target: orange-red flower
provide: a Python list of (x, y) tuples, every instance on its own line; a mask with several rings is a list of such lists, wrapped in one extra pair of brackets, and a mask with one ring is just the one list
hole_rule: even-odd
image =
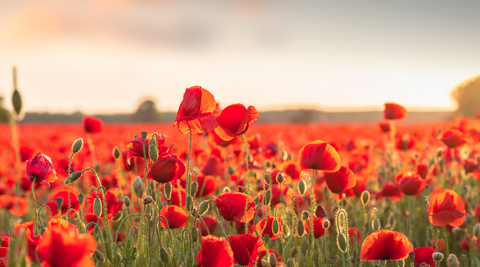
[(28, 210), (28, 204), (26, 199), (24, 198), (6, 195), (0, 195), (0, 207), (3, 208), (7, 209), (11, 214), (18, 216), (22, 216), (26, 214)]
[(179, 130), (184, 134), (191, 130), (196, 133), (209, 132), (213, 131), (214, 129), (218, 127), (218, 123), (213, 112), (216, 110), (216, 102), (213, 95), (207, 90), (199, 86), (192, 86), (194, 87), (187, 88), (183, 96), (183, 99), (179, 107), (176, 118), (174, 122), (174, 127), (178, 126)]
[[(46, 202), (45, 205), (49, 207), (53, 217), (55, 217), (58, 213), (58, 208), (55, 201), (58, 197), (63, 198), (63, 200), (61, 208), (61, 215), (65, 215), (67, 212), (69, 208), (68, 199), (68, 191), (65, 189), (55, 193), (55, 195), (54, 196), (52, 191), (52, 197), (53, 201)], [(70, 208), (79, 211), (80, 207), (80, 204), (76, 195), (72, 192), (70, 192), (70, 200), (71, 204)], [(75, 212), (73, 210), (70, 212), (70, 216), (74, 216)]]
[(410, 243), (407, 237), (402, 233), (396, 231), (386, 230), (381, 229), (379, 232), (375, 232), (369, 235), (364, 241), (361, 248), (361, 261), (393, 260), (395, 261), (405, 259), (408, 257), (410, 252), (412, 252), (412, 248)]
[(408, 195), (415, 195), (422, 190), (423, 190), (426, 184), (425, 180), (422, 179), (419, 175), (412, 172), (402, 172), (397, 178), (400, 190), (405, 194)]
[[(135, 137), (135, 139), (128, 142), (127, 145), (128, 151), (127, 158), (127, 162), (131, 165), (130, 159), (133, 157), (137, 157), (144, 158), (144, 156), (149, 157), (149, 149), (150, 139), (154, 137), (154, 136), (158, 136), (157, 140), (158, 142), (158, 154), (165, 153), (163, 152), (168, 152), (169, 149), (170, 148), (164, 145), (165, 140), (165, 136), (163, 134), (153, 133), (146, 136), (145, 142), (142, 137), (140, 131)], [(145, 152), (144, 150), (145, 147)]]
[[(256, 230), (258, 234), (262, 236), (269, 235), (270, 239), (275, 239), (279, 238), (283, 230), (281, 222), (281, 218), (279, 217), (275, 218), (277, 219), (279, 224), (279, 228), (278, 233), (274, 233), (272, 228), (275, 217), (268, 215), (267, 217), (259, 221), (256, 225)], [(265, 225), (266, 222), (266, 227)]]
[(14, 226), (15, 231), (18, 235), (20, 229), (24, 229), (26, 238), (27, 238), (27, 252), (29, 257), (32, 261), (37, 262), (35, 251), (37, 247), (37, 246), (42, 239), (41, 235), (34, 236), (33, 231), (34, 221), (28, 221), (30, 222), (25, 222), (21, 224), (15, 225)]
[(232, 191), (230, 192), (224, 193), (218, 197), (212, 196), (220, 213), (225, 220), (229, 221), (248, 222), (252, 220), (255, 214), (255, 204), (252, 197), (248, 195), (248, 202), (247, 217), (245, 220), (245, 209), (247, 198), (247, 194)]
[(43, 266), (60, 267), (82, 267), (95, 266), (92, 256), (97, 246), (95, 238), (89, 234), (77, 234), (62, 223), (49, 223), (46, 231), (43, 235), (41, 240), (37, 247), (37, 251), (40, 259), (45, 262)]
[(102, 120), (91, 116), (85, 116), (82, 118), (85, 132), (90, 133), (97, 133), (101, 132), (101, 131), (104, 126)]
[[(116, 196), (112, 193), (108, 191), (105, 193), (107, 206), (108, 219), (112, 219), (121, 210), (123, 206), (123, 201), (117, 201), (117, 200)], [(96, 197), (97, 197), (97, 193), (98, 192), (94, 191), (88, 197), (86, 201), (87, 207), (87, 214), (94, 214), (93, 204)], [(102, 192), (99, 192), (98, 195), (103, 206), (104, 202), (103, 200), (103, 196)], [(101, 216), (105, 216), (103, 214), (103, 209), (102, 207)]]
[[(166, 218), (167, 222), (165, 222), (165, 219), (161, 218), (160, 221), (161, 227), (166, 228), (174, 229), (181, 228), (187, 225), (188, 219), (188, 214), (181, 208), (175, 205), (165, 205), (160, 211), (160, 215)], [(167, 223), (168, 221), (168, 225), (167, 227)]]
[(339, 194), (349, 189), (354, 187), (356, 184), (356, 176), (348, 167), (342, 166), (338, 171), (334, 172), (325, 172), (324, 176), (328, 189), (333, 193)]
[(408, 114), (407, 110), (402, 106), (396, 103), (385, 103), (385, 108), (383, 112), (384, 113), (384, 117), (385, 119), (394, 120), (402, 120), (406, 118)]
[(218, 237), (210, 235), (202, 238), (201, 245), (201, 249), (197, 256), (196, 260), (198, 264), (197, 267), (229, 267), (233, 266), (234, 262), (234, 255), (232, 250), (227, 240), (223, 237)]
[[(205, 224), (205, 226), (202, 222), (198, 221), (197, 222), (197, 226), (200, 230), (202, 236), (206, 236), (210, 234), (213, 234), (216, 229), (220, 229), (220, 225), (218, 223), (216, 218), (212, 216), (206, 216), (202, 218), (202, 219)], [(207, 230), (208, 228), (208, 232)]]
[(167, 153), (163, 153), (159, 155), (157, 160), (151, 167), (147, 175), (147, 178), (152, 179), (159, 183), (165, 183), (170, 182), (176, 180), (181, 177), (182, 177), (186, 169), (185, 165), (182, 161), (178, 159), (176, 155), (171, 155)]
[(31, 161), (26, 160), (26, 176), (32, 183), (35, 179), (35, 183), (40, 183), (44, 186), (49, 187), (51, 182), (52, 183), (57, 180), (56, 171), (53, 165), (51, 158), (42, 153), (38, 153)]
[(415, 253), (414, 263), (417, 267), (424, 263), (428, 264), (430, 267), (434, 267), (435, 266), (435, 262), (432, 256), (435, 251), (436, 250), (431, 247), (425, 246), (427, 247), (423, 247), (415, 248), (413, 251), (414, 255)]
[(357, 244), (358, 244), (362, 242), (362, 239), (360, 231), (357, 228), (351, 227), (348, 228), (348, 233), (351, 246), (352, 245), (355, 245), (355, 239)]
[[(324, 220), (328, 220), (328, 217), (327, 219), (319, 217), (314, 217), (313, 220), (313, 229), (314, 237), (317, 238), (322, 237), (325, 233), (326, 229), (323, 226), (323, 224)], [(311, 223), (311, 217), (309, 217), (305, 222), (305, 232), (308, 236), (311, 226), (310, 221)]]
[(441, 140), (447, 147), (451, 148), (455, 148), (464, 144), (467, 143), (467, 140), (464, 133), (456, 129), (450, 129), (443, 134)]
[(285, 174), (289, 175), (292, 180), (298, 180), (300, 179), (301, 169), (300, 165), (296, 162), (292, 160), (287, 160), (289, 161), (284, 161), (278, 168), (280, 172), (287, 173)]
[(393, 183), (389, 181), (387, 181), (383, 189), (376, 195), (376, 199), (379, 200), (380, 200), (385, 197), (393, 201), (397, 201), (403, 198), (403, 193), (400, 191), (399, 186), (397, 183)]
[(215, 129), (215, 133), (222, 139), (228, 141), (232, 139), (236, 136), (241, 135), (247, 131), (250, 123), (258, 119), (259, 118), (259, 114), (255, 107), (251, 106), (247, 108), (242, 104), (234, 104), (228, 106), (224, 109), (221, 112), (217, 117), (217, 119), (219, 126)]
[(258, 254), (263, 251), (265, 251), (265, 247), (262, 240), (260, 236), (256, 236), (251, 234), (243, 234), (241, 235), (230, 235), (229, 238), (230, 244), (233, 251), (234, 255), (235, 264), (252, 267), (254, 262), (256, 262), (258, 258)]
[(457, 193), (452, 190), (446, 189), (437, 189), (431, 193), (430, 198), (430, 205), (428, 211), (429, 217), (428, 215), (429, 220), (433, 225), (438, 226), (444, 226), (449, 225), (455, 227), (461, 226), (465, 219), (465, 216), (469, 215), (465, 211), (465, 204), (461, 198)]
[(325, 142), (320, 140), (316, 140), (302, 147), (299, 153), (299, 163), (302, 168), (307, 169), (312, 169), (321, 170), (327, 172), (334, 172), (340, 169), (340, 157), (336, 150), (329, 144)]

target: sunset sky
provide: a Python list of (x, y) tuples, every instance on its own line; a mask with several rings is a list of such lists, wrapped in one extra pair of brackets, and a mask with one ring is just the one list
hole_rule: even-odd
[(380, 110), (385, 101), (394, 101), (416, 110), (451, 110), (455, 108), (447, 93), (457, 84), (480, 73), (480, 0), (460, 1), (442, 0), (416, 1), (352, 0), (348, 1), (292, 0), (141, 0), (1, 0), (0, 5), (0, 94), (9, 98), (12, 92), (11, 67), (18, 65), (19, 83), (26, 111), (74, 112), (78, 110), (88, 113), (133, 112), (143, 98), (154, 97), (161, 111), (177, 109), (186, 86), (200, 85), (210, 91), (223, 106), (233, 103), (258, 106), (259, 110), (304, 107), (311, 107), (329, 110)]

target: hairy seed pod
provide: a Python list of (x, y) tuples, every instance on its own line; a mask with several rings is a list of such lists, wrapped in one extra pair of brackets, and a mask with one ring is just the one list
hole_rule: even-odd
[(207, 213), (210, 207), (210, 201), (208, 200), (206, 200), (202, 202), (201, 203), (199, 207), (199, 213), (198, 211), (199, 216), (203, 216), (206, 212)]
[(435, 252), (432, 254), (432, 258), (433, 258), (435, 262), (441, 262), (443, 260), (444, 256), (441, 252)]
[(141, 178), (137, 176), (134, 181), (133, 186), (134, 191), (137, 196), (137, 197), (142, 198), (143, 195), (145, 191), (144, 185)]
[(164, 186), (165, 196), (167, 200), (170, 200), (171, 199), (172, 189), (172, 184), (170, 183), (165, 183)]
[(120, 149), (116, 146), (115, 146), (112, 153), (114, 158), (117, 159), (119, 159), (121, 155), (121, 153)]
[(162, 247), (160, 250), (160, 258), (163, 263), (168, 264), (170, 262), (170, 258), (166, 250)]
[(75, 140), (73, 144), (72, 145), (72, 151), (73, 153), (77, 153), (83, 148), (84, 142), (82, 138), (78, 138), (80, 139)]
[(96, 258), (98, 262), (103, 263), (105, 262), (105, 258), (104, 254), (100, 251), (99, 250), (95, 250), (95, 251), (93, 255), (94, 258)]
[(62, 197), (58, 197), (55, 199), (56, 203), (57, 209), (61, 210), (63, 203), (64, 199)]
[(299, 237), (302, 237), (305, 233), (305, 228), (303, 222), (300, 220), (298, 220), (297, 225), (297, 232)]
[(337, 233), (337, 245), (340, 250), (342, 253), (346, 253), (348, 246), (347, 242), (346, 237), (343, 233), (339, 233), (338, 235)]
[(148, 148), (149, 156), (150, 159), (154, 162), (156, 162), (158, 158), (159, 154), (158, 156), (158, 151), (156, 147), (153, 143), (151, 143)]
[(307, 186), (304, 180), (300, 180), (300, 182), (298, 184), (298, 190), (301, 195), (304, 195), (306, 193), (307, 187)]
[(102, 214), (102, 204), (100, 198), (97, 196), (94, 200), (93, 206), (94, 210), (94, 214), (95, 214), (97, 218), (100, 218)]
[(277, 235), (279, 232), (279, 223), (277, 219), (275, 219), (272, 224), (272, 230), (273, 234)]
[(460, 267), (460, 263), (458, 259), (455, 254), (450, 254), (448, 258), (447, 259), (447, 267)]
[(126, 207), (130, 207), (131, 203), (131, 201), (129, 197), (125, 195), (123, 198), (123, 201)]
[(190, 196), (194, 197), (196, 195), (198, 187), (198, 185), (197, 181), (194, 181), (191, 185), (190, 192)]
[(148, 205), (152, 203), (153, 202), (153, 198), (151, 196), (147, 196), (143, 198), (143, 203), (144, 205)]
[(370, 199), (370, 193), (367, 191), (363, 191), (361, 195), (361, 201), (364, 206), (366, 206), (368, 203)]

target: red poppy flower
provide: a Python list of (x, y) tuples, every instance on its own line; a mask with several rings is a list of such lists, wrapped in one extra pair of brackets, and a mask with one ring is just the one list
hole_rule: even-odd
[(446, 189), (437, 189), (431, 193), (430, 198), (430, 205), (428, 211), (429, 217), (428, 215), (429, 220), (433, 225), (438, 226), (444, 226), (449, 225), (454, 227), (461, 226), (465, 220), (465, 216), (468, 215), (465, 211), (465, 204), (461, 198), (457, 193), (452, 190)]
[(225, 175), (225, 171), (223, 161), (218, 157), (214, 155), (210, 155), (210, 156), (204, 166), (202, 167), (201, 172), (206, 175), (218, 176), (222, 177)]
[(242, 104), (232, 104), (223, 109), (217, 117), (217, 119), (219, 126), (215, 129), (215, 133), (222, 139), (227, 141), (232, 139), (236, 136), (239, 136), (243, 134), (248, 130), (249, 124), (259, 118), (259, 114), (255, 107), (251, 106), (247, 108)]
[[(138, 133), (135, 138), (127, 143), (128, 152), (127, 157), (127, 162), (131, 164), (131, 157), (137, 157), (144, 158), (144, 154), (148, 159), (149, 155), (149, 147), (150, 139), (154, 137), (155, 135), (158, 136), (158, 154), (165, 153), (163, 152), (168, 152), (169, 149), (170, 148), (164, 145), (165, 140), (165, 136), (162, 134), (152, 133), (146, 136), (145, 143), (140, 133)], [(145, 155), (144, 152), (144, 144), (145, 146)]]
[[(165, 219), (161, 218), (160, 221), (161, 227), (166, 228), (174, 229), (181, 228), (187, 225), (188, 219), (188, 214), (181, 208), (175, 205), (165, 205), (160, 211), (160, 215), (165, 217), (167, 221), (166, 223)], [(167, 223), (168, 221), (168, 226), (167, 228)]]
[(467, 138), (466, 140), (465, 134), (458, 130), (454, 129), (451, 129), (446, 132), (443, 135), (441, 140), (447, 147), (451, 148), (455, 148), (464, 144), (467, 143)]
[(147, 175), (147, 178), (154, 180), (159, 183), (165, 183), (173, 181), (183, 176), (186, 169), (185, 165), (182, 160), (177, 159), (177, 155), (171, 155), (167, 153), (163, 153), (159, 155), (157, 160), (151, 167)]
[(381, 229), (379, 232), (375, 232), (369, 235), (364, 241), (361, 248), (361, 261), (391, 260), (397, 261), (398, 260), (406, 259), (412, 251), (411, 245), (407, 237), (402, 233), (396, 231), (386, 230)]
[(230, 244), (233, 251), (234, 255), (235, 264), (252, 267), (254, 262), (256, 262), (258, 258), (258, 254), (263, 251), (265, 251), (265, 247), (262, 240), (259, 236), (255, 236), (251, 234), (244, 234), (242, 235), (230, 235), (229, 238)]
[(289, 161), (284, 161), (278, 168), (281, 172), (285, 173), (290, 176), (292, 180), (298, 180), (300, 179), (301, 169), (300, 165), (296, 162), (292, 160), (287, 160)]
[(476, 170), (480, 170), (479, 167), (479, 162), (474, 159), (468, 158), (466, 158), (464, 164), (464, 168), (466, 173), (470, 173), (476, 171)]
[[(314, 217), (313, 220), (313, 229), (314, 237), (317, 238), (322, 237), (325, 233), (326, 229), (323, 227), (323, 223), (325, 219), (320, 217)], [(310, 230), (311, 224), (310, 226), (311, 218), (310, 216), (305, 222), (305, 232), (308, 236)]]
[[(279, 217), (275, 218), (278, 220), (279, 224), (279, 230), (277, 234), (274, 234), (272, 228), (275, 217), (268, 215), (267, 217), (259, 221), (256, 225), (256, 230), (258, 234), (262, 236), (269, 235), (270, 239), (275, 239), (279, 238), (283, 230), (281, 222), (281, 218)], [(266, 222), (266, 227), (265, 225)]]
[(202, 238), (201, 249), (197, 256), (196, 260), (198, 264), (197, 267), (229, 267), (233, 266), (234, 262), (234, 255), (232, 250), (227, 240), (223, 237), (218, 237), (210, 235)]
[(397, 135), (395, 139), (395, 147), (397, 150), (401, 150), (406, 151), (413, 148), (415, 145), (415, 141), (411, 138), (409, 134), (406, 134), (402, 135)]
[(414, 255), (415, 253), (414, 263), (417, 267), (424, 263), (428, 264), (430, 267), (434, 267), (435, 266), (435, 262), (432, 256), (435, 251), (436, 250), (431, 247), (425, 246), (427, 247), (423, 247), (415, 248), (413, 251)]
[(28, 147), (22, 146), (20, 149), (20, 157), (22, 162), (24, 162), (29, 159), (30, 159), (33, 153), (33, 151), (32, 149)]
[(52, 183), (57, 180), (56, 171), (53, 165), (51, 158), (39, 152), (31, 161), (26, 160), (26, 176), (32, 183), (35, 179), (35, 183), (40, 183), (45, 186), (49, 187), (51, 182)]
[(194, 87), (187, 88), (183, 96), (183, 99), (179, 107), (174, 123), (174, 127), (178, 126), (179, 130), (184, 134), (191, 130), (196, 133), (209, 132), (213, 131), (214, 129), (218, 127), (218, 123), (213, 113), (216, 108), (216, 102), (213, 95), (207, 90), (199, 86), (192, 86)]
[[(274, 208), (275, 207), (279, 204), (283, 202), (281, 201), (282, 195), (285, 200), (285, 201), (288, 206), (291, 202), (291, 195), (289, 192), (289, 187), (285, 185), (275, 184), (273, 184), (271, 190), (270, 207)], [(263, 201), (264, 194), (261, 194), (259, 199), (261, 200), (259, 201)]]
[[(462, 237), (462, 242), (460, 244), (461, 249), (464, 250), (469, 251), (470, 246), (472, 242), (471, 242), (473, 237), (475, 237), (471, 234), (468, 234), (468, 235), (463, 238)], [(480, 238), (476, 238), (476, 248), (479, 249), (480, 247)]]
[[(63, 202), (61, 208), (61, 215), (65, 215), (67, 212), (69, 207), (68, 202), (68, 190), (64, 190), (57, 192), (55, 195), (51, 194), (53, 201), (46, 202), (45, 205), (49, 207), (50, 211), (52, 212), (52, 216), (55, 217), (58, 213), (58, 209), (55, 200), (59, 197), (63, 198)], [(80, 204), (78, 200), (77, 195), (72, 192), (70, 192), (71, 209), (77, 210), (78, 212), (80, 208)], [(69, 216), (73, 216), (75, 215), (75, 211), (71, 211)]]
[(385, 108), (383, 112), (384, 113), (384, 117), (385, 119), (394, 120), (402, 120), (406, 118), (408, 114), (407, 110), (402, 106), (398, 104), (394, 103), (385, 103)]
[(96, 118), (91, 116), (84, 116), (82, 119), (85, 132), (90, 133), (99, 133), (103, 129), (104, 125), (101, 119)]
[(56, 224), (49, 224), (49, 225), (40, 242), (37, 247), (38, 257), (45, 262), (43, 266), (60, 267), (85, 267), (89, 266), (94, 267), (95, 265), (92, 256), (97, 246), (95, 238), (89, 234), (76, 234), (66, 228)]
[(18, 197), (6, 195), (0, 195), (0, 207), (3, 208), (7, 209), (12, 215), (21, 216), (25, 215), (27, 213), (28, 209), (28, 204), (26, 199)]
[(41, 235), (34, 236), (33, 231), (34, 221), (28, 221), (30, 222), (25, 222), (21, 224), (14, 225), (15, 232), (18, 234), (20, 230), (20, 229), (24, 229), (27, 240), (27, 250), (28, 256), (32, 261), (37, 262), (35, 251), (37, 247), (37, 246), (42, 239)]
[(378, 127), (380, 128), (381, 132), (386, 133), (387, 133), (393, 130), (394, 129), (394, 125), (393, 125), (388, 121), (382, 121), (378, 122)]
[(252, 197), (248, 195), (248, 202), (247, 217), (245, 221), (245, 206), (247, 199), (247, 194), (232, 191), (230, 192), (224, 193), (217, 198), (214, 195), (213, 198), (220, 213), (225, 220), (230, 221), (236, 221), (243, 222), (252, 220), (255, 214), (255, 204)]
[[(135, 170), (135, 164), (134, 160), (130, 160), (128, 156), (129, 152), (128, 150), (126, 151), (122, 151), (122, 160), (124, 168), (127, 171)], [(141, 160), (137, 160), (137, 171), (140, 171), (143, 177), (143, 171), (145, 168), (144, 161), (143, 159)]]
[(362, 240), (361, 233), (360, 232), (357, 228), (351, 227), (348, 228), (348, 233), (350, 241), (350, 244), (353, 245), (355, 244), (355, 239), (358, 245), (359, 244), (363, 241)]
[(174, 205), (180, 207), (180, 208), (185, 207), (186, 199), (186, 194), (185, 189), (181, 188), (180, 187), (180, 191), (182, 203), (180, 206), (179, 190), (177, 186), (173, 186), (175, 187), (172, 187), (172, 191), (171, 193), (170, 200), (168, 200), (164, 199), (168, 202), (169, 205)]
[(340, 170), (340, 157), (336, 150), (329, 144), (325, 142), (320, 140), (316, 140), (302, 147), (299, 153), (299, 158), (298, 160), (301, 167), (305, 169), (312, 169), (321, 170), (327, 172), (334, 172)]
[(9, 251), (9, 248), (7, 247), (0, 247), (0, 258), (4, 258), (4, 260), (0, 261), (0, 267), (4, 267), (8, 266), (6, 264), (7, 259), (6, 259), (8, 255)]
[[(202, 222), (198, 221), (197, 222), (197, 227), (200, 229), (201, 233), (202, 236), (206, 236), (210, 234), (213, 234), (216, 229), (220, 229), (220, 225), (218, 223), (216, 218), (212, 216), (206, 216), (202, 218), (202, 219), (205, 224), (205, 226)], [(207, 230), (208, 227), (208, 232)]]
[(393, 183), (389, 181), (387, 181), (383, 189), (376, 195), (376, 199), (379, 200), (380, 200), (385, 197), (393, 201), (397, 201), (403, 198), (403, 193), (400, 191), (399, 186), (397, 183)]
[[(117, 200), (116, 196), (112, 193), (108, 191), (105, 193), (106, 198), (108, 218), (108, 219), (112, 219), (122, 209), (123, 205), (123, 201), (117, 201)], [(94, 201), (97, 196), (97, 191), (93, 191), (88, 197), (86, 201), (87, 207), (87, 212), (89, 213), (93, 213), (94, 215), (93, 205)], [(103, 193), (99, 191), (98, 196), (103, 206), (104, 203), (103, 198)], [(103, 207), (101, 213), (101, 216), (103, 216)]]
[(428, 173), (428, 166), (425, 164), (418, 164), (417, 169), (416, 167), (417, 173), (422, 179), (426, 179), (426, 177)]
[(410, 172), (403, 172), (397, 178), (399, 185), (400, 190), (405, 194), (410, 196), (415, 195), (419, 192), (425, 188), (426, 182), (417, 174)]
[(333, 193), (339, 194), (343, 192), (348, 189), (353, 188), (356, 184), (356, 177), (355, 175), (348, 167), (342, 166), (338, 171), (334, 172), (325, 172), (324, 176), (328, 189)]

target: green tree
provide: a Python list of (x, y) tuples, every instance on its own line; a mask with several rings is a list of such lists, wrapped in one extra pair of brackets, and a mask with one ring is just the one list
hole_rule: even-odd
[(480, 110), (480, 74), (463, 82), (458, 85), (451, 91), (450, 95), (453, 100), (457, 102), (457, 110), (458, 114), (467, 117), (474, 117)]
[(144, 100), (139, 106), (136, 112), (133, 114), (134, 122), (158, 122), (160, 119), (160, 114), (157, 109), (156, 106), (155, 102), (151, 100)]

